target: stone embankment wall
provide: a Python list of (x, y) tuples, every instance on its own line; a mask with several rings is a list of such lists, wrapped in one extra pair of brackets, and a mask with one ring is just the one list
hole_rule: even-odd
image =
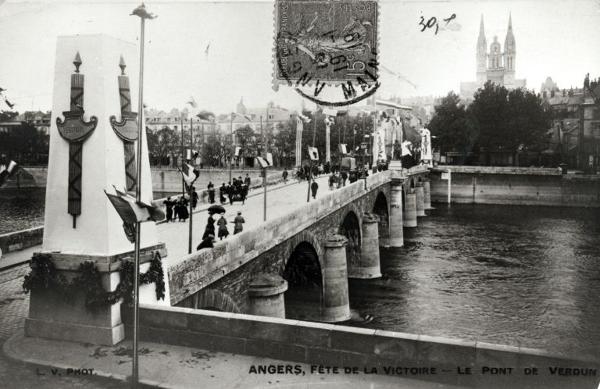
[(43, 226), (38, 227), (6, 234), (0, 235), (0, 256), (7, 253), (22, 250), (26, 248), (42, 244), (43, 234)]
[(443, 203), (447, 202), (447, 195), (448, 181), (441, 179), (441, 173), (450, 169), (451, 173), (451, 201), (457, 203), (494, 204), (558, 206), (591, 207), (600, 207), (600, 176), (594, 175), (579, 175), (569, 174), (563, 175), (558, 169), (463, 166), (439, 166), (430, 173), (431, 185), (431, 201)]
[[(142, 340), (231, 353), (265, 357), (308, 364), (340, 367), (357, 366), (362, 373), (364, 368), (375, 367), (378, 374), (386, 374), (384, 367), (415, 367), (436, 369), (437, 374), (425, 374), (408, 377), (478, 387), (502, 387), (502, 376), (481, 374), (481, 367), (492, 367), (513, 368), (513, 375), (522, 374), (524, 368), (539, 368), (539, 373), (531, 378), (533, 383), (539, 383), (544, 376), (551, 380), (552, 387), (596, 387), (597, 377), (547, 376), (549, 367), (597, 369), (599, 361), (551, 354), (542, 350), (456, 339), (343, 326), (330, 324), (183, 308), (140, 305), (140, 336)], [(127, 329), (127, 337), (131, 337), (131, 314), (129, 309), (124, 309), (123, 314)], [(457, 367), (473, 369), (473, 375), (457, 375)], [(441, 371), (449, 369), (450, 374)]]

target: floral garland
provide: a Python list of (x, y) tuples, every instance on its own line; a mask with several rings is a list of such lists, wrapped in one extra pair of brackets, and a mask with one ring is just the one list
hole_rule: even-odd
[[(23, 284), (24, 291), (28, 292), (34, 289), (52, 290), (59, 294), (65, 301), (72, 301), (73, 297), (77, 291), (83, 291), (85, 298), (85, 307), (91, 311), (95, 311), (99, 308), (117, 303), (122, 299), (127, 305), (132, 305), (133, 301), (134, 264), (130, 261), (122, 261), (120, 272), (120, 281), (115, 290), (111, 292), (105, 291), (102, 285), (101, 274), (92, 261), (87, 261), (79, 265), (79, 274), (69, 282), (62, 274), (58, 274), (50, 255), (41, 254), (33, 257), (30, 264), (31, 270), (30, 274), (26, 275)], [(154, 283), (156, 296), (158, 300), (164, 299), (165, 293), (164, 273), (162, 268), (160, 255), (156, 252), (150, 263), (150, 267), (147, 272), (139, 275), (140, 285)]]

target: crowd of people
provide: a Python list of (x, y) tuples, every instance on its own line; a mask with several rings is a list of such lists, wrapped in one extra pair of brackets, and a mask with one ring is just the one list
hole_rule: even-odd
[[(244, 205), (251, 183), (251, 179), (247, 173), (244, 179), (240, 176), (227, 184), (223, 183), (218, 189), (219, 201), (222, 205), (227, 203), (231, 204), (235, 201), (241, 201)], [(210, 204), (215, 204), (215, 199), (216, 191), (213, 183), (210, 180), (207, 189)]]
[[(166, 222), (176, 222), (174, 221), (185, 222), (189, 217), (189, 199), (183, 195), (175, 197), (170, 195), (166, 200), (162, 201), (165, 206)], [(196, 208), (198, 201), (198, 195), (193, 186), (191, 192), (192, 209)]]
[[(202, 242), (197, 246), (197, 250), (200, 250), (204, 248), (212, 248), (216, 240), (215, 235), (221, 240), (225, 239), (230, 234), (227, 226), (228, 224), (224, 212), (220, 214), (215, 214), (209, 215), (203, 236), (202, 237)], [(229, 222), (234, 225), (233, 235), (237, 234), (243, 231), (243, 225), (245, 222), (241, 211), (238, 211), (234, 220)]]

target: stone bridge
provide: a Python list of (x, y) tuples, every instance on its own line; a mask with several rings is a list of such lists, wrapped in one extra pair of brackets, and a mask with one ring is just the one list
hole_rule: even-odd
[(205, 249), (185, 257), (170, 266), (169, 273), (171, 304), (176, 306), (330, 322), (349, 320), (348, 278), (381, 278), (379, 255), (379, 247), (399, 247), (403, 245), (403, 226), (416, 226), (417, 208), (424, 209), (428, 191), (427, 168), (408, 171), (384, 171), (331, 192), (312, 202), (301, 204), (284, 216), (267, 221), (255, 229), (244, 232), (217, 243), (213, 249)]

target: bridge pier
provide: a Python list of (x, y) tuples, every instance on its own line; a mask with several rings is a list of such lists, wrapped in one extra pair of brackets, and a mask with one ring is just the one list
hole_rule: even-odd
[(426, 216), (425, 210), (424, 199), (424, 189), (422, 185), (423, 184), (419, 184), (415, 187), (416, 201), (416, 214), (418, 217), (422, 217)]
[(348, 276), (345, 245), (347, 244), (347, 239), (341, 235), (336, 234), (328, 237), (324, 245), (325, 249), (323, 273), (323, 288), (322, 311), (321, 320), (325, 322), (339, 322), (348, 320), (351, 316), (350, 314), (348, 284)]
[(287, 281), (278, 275), (261, 273), (251, 280), (248, 292), (249, 300), (249, 313), (253, 315), (266, 316), (272, 317), (285, 318), (285, 310), (284, 293), (288, 288)]
[(430, 180), (429, 182), (428, 180), (423, 182), (424, 196), (424, 206), (425, 210), (430, 210), (432, 209), (431, 202), (431, 191)]
[(353, 266), (348, 269), (348, 278), (368, 279), (381, 277), (379, 247), (378, 225), (379, 217), (371, 213), (365, 213), (363, 217), (361, 254), (358, 266)]
[(403, 186), (401, 181), (396, 182), (392, 180), (391, 191), (391, 199), (389, 221), (389, 239), (384, 243), (383, 247), (401, 247), (404, 245), (403, 238), (403, 206), (402, 202)]
[(417, 211), (416, 204), (417, 202), (416, 197), (416, 193), (407, 192), (405, 196), (405, 208), (403, 224), (404, 227), (417, 227)]

